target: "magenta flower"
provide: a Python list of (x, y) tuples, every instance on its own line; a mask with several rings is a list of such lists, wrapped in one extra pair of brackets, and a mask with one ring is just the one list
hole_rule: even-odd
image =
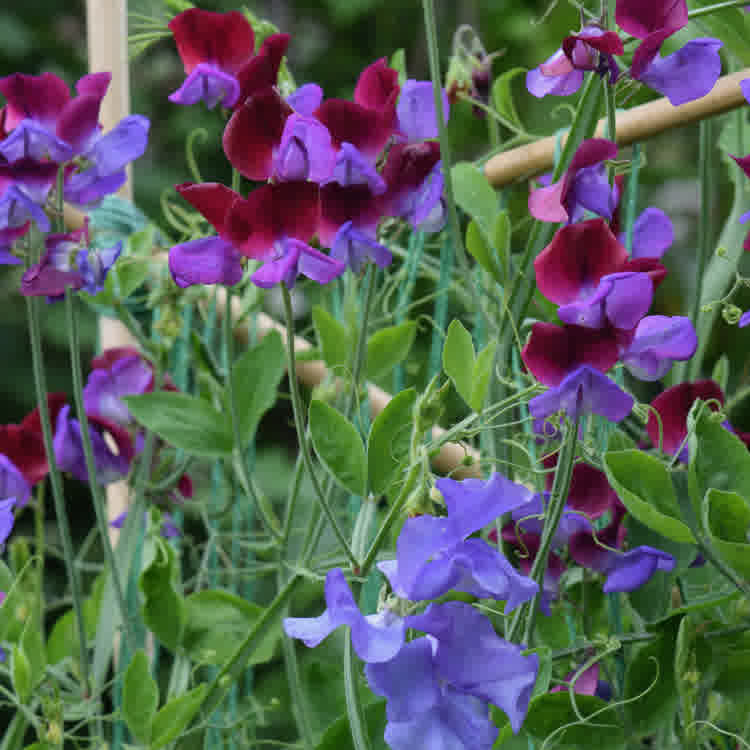
[(195, 8), (190, 8), (173, 18), (168, 25), (174, 36), (187, 78), (178, 90), (169, 96), (169, 100), (177, 104), (191, 105), (203, 100), (210, 110), (220, 103), (223, 107), (232, 108), (240, 97), (240, 85), (237, 76), (242, 67), (254, 56), (255, 39), (252, 27), (243, 14), (237, 11), (216, 13)]
[(312, 83), (302, 85), (293, 92), (293, 93), (286, 97), (287, 104), (298, 114), (308, 117), (312, 117), (314, 112), (321, 105), (323, 98), (323, 90), (319, 85)]
[(300, 639), (309, 647), (316, 647), (333, 631), (343, 625), (349, 626), (354, 650), (365, 663), (376, 663), (390, 661), (403, 647), (406, 627), (404, 620), (386, 610), (378, 614), (363, 616), (354, 600), (353, 596), (342, 571), (337, 567), (327, 573), (325, 585), (325, 597), (327, 608), (318, 618), (285, 618), (283, 622), (284, 631), (290, 637)]
[(649, 273), (640, 269), (648, 269), (655, 263), (648, 258), (628, 263), (627, 252), (602, 219), (593, 219), (563, 227), (555, 235), (552, 241), (534, 261), (538, 286), (544, 296), (561, 306), (557, 312), (562, 321), (592, 328), (601, 328), (608, 322), (617, 329), (631, 330), (647, 312), (652, 300), (654, 284)]
[(541, 221), (574, 223), (582, 218), (585, 208), (608, 219), (612, 217), (617, 201), (617, 195), (609, 185), (604, 161), (616, 158), (618, 150), (616, 144), (606, 139), (588, 139), (581, 143), (563, 177), (554, 184), (534, 190), (530, 193), (528, 204), (530, 213)]

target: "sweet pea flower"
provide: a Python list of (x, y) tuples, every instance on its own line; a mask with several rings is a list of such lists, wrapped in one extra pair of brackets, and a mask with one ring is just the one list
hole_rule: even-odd
[(543, 221), (574, 223), (580, 219), (586, 209), (608, 219), (612, 217), (617, 201), (617, 195), (609, 185), (604, 161), (616, 158), (618, 150), (617, 145), (606, 139), (596, 138), (583, 141), (577, 150), (568, 168), (562, 178), (554, 184), (533, 190), (530, 194), (528, 204), (529, 211), (536, 218)]
[(593, 219), (563, 227), (556, 233), (551, 242), (534, 261), (537, 283), (543, 295), (560, 306), (558, 314), (563, 321), (592, 328), (601, 328), (608, 323), (618, 329), (631, 330), (648, 311), (652, 300), (654, 283), (647, 267), (661, 265), (650, 259), (628, 260), (628, 254), (602, 219)]
[(58, 167), (52, 162), (40, 163), (28, 158), (24, 158), (9, 164), (0, 164), (0, 230), (3, 234), (0, 243), (0, 248), (8, 248), (15, 239), (26, 233), (33, 220), (42, 232), (49, 232), (51, 223), (42, 208), (55, 181)]
[(15, 519), (13, 512), (13, 508), (16, 502), (15, 498), (7, 498), (9, 499), (0, 500), (0, 545), (3, 545), (12, 531)]
[(619, 422), (629, 414), (633, 406), (633, 398), (622, 390), (617, 384), (598, 371), (587, 365), (582, 365), (563, 379), (557, 386), (530, 400), (528, 405), (530, 414), (536, 418), (543, 418), (563, 410), (572, 421), (589, 414), (598, 414), (613, 422)]
[(0, 500), (5, 500), (12, 499), (19, 508), (24, 507), (28, 502), (30, 497), (31, 491), (29, 484), (19, 469), (6, 455), (0, 453)]
[(534, 597), (538, 587), (532, 580), (519, 574), (499, 552), (481, 539), (467, 537), (501, 515), (527, 504), (532, 494), (529, 490), (506, 479), (497, 473), (488, 480), (468, 479), (460, 482), (445, 478), (438, 480), (435, 487), (443, 494), (448, 511), (448, 517), (421, 516), (407, 519), (397, 542), (397, 560), (380, 562), (377, 566), (388, 578), (396, 594), (414, 601), (436, 598), (452, 589), (468, 592), (481, 598), (506, 599), (506, 612)]
[(630, 372), (639, 379), (649, 381), (658, 380), (668, 372), (674, 361), (685, 361), (692, 357), (697, 347), (697, 336), (691, 320), (687, 317), (654, 315), (645, 317), (638, 323), (631, 343), (621, 354), (621, 359)]
[(242, 67), (253, 57), (255, 42), (253, 28), (240, 11), (217, 13), (190, 7), (172, 19), (168, 25), (173, 34), (187, 77), (179, 89), (169, 96), (169, 100), (178, 104), (191, 105), (203, 100), (211, 110), (220, 102), (223, 107), (232, 108), (240, 97), (240, 84), (236, 76)]
[(122, 425), (128, 424), (131, 419), (130, 413), (122, 398), (126, 396), (143, 394), (153, 386), (153, 375), (151, 367), (138, 354), (117, 359), (109, 368), (96, 368), (92, 370), (83, 391), (84, 405), (87, 415), (100, 417)]
[[(409, 143), (420, 142), (425, 140), (438, 138), (439, 132), (433, 85), (431, 81), (417, 81), (409, 78), (404, 84), (401, 91), (396, 109), (399, 131)], [(444, 123), (448, 121), (450, 108), (447, 93), (442, 89), (442, 108)]]
[(286, 97), (287, 104), (298, 114), (308, 117), (312, 117), (314, 112), (320, 105), (323, 99), (323, 90), (319, 85), (312, 83), (308, 83), (299, 87), (292, 93)]
[(327, 608), (318, 618), (285, 618), (283, 622), (284, 631), (290, 637), (300, 639), (309, 647), (315, 647), (334, 630), (343, 625), (349, 626), (354, 650), (365, 663), (375, 663), (386, 662), (394, 658), (403, 646), (406, 626), (404, 621), (386, 610), (378, 614), (363, 616), (356, 603), (342, 571), (336, 567), (327, 573), (325, 585), (325, 597)]

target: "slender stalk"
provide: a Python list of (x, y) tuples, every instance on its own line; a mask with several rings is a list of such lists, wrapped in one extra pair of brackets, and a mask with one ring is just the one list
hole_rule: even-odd
[(44, 636), (44, 615), (45, 607), (44, 584), (45, 544), (45, 482), (39, 482), (36, 489), (34, 512), (35, 546), (35, 552), (37, 571), (37, 592), (38, 626)]
[(462, 240), (451, 175), (452, 159), (452, 150), (448, 134), (443, 111), (443, 99), (442, 76), (440, 65), (434, 4), (434, 0), (422, 0), (430, 71), (433, 87), (441, 153), (442, 168), (444, 179), (444, 188), (448, 212), (448, 223), (456, 254), (462, 267), (467, 269), (468, 263)]
[[(696, 327), (701, 307), (701, 291), (707, 263), (711, 253), (710, 243), (711, 235), (711, 209), (713, 202), (714, 183), (712, 179), (714, 146), (711, 120), (704, 120), (700, 122), (699, 139), (699, 177), (701, 192), (701, 200), (698, 231), (698, 247), (695, 288), (693, 294), (693, 304), (690, 317)], [(691, 379), (698, 377), (701, 359), (694, 357), (683, 365), (682, 372)]]
[(507, 637), (510, 642), (518, 636), (524, 610), (528, 609), (523, 642), (530, 646), (533, 633), (537, 604), (541, 594), (550, 549), (565, 506), (572, 476), (580, 417), (577, 417), (573, 422), (568, 424), (559, 457), (549, 503), (545, 517), (540, 543), (529, 575), (539, 586), (539, 590), (529, 604), (519, 608), (513, 618)]
[(131, 654), (135, 645), (122, 582), (109, 537), (104, 500), (101, 495), (101, 487), (97, 481), (96, 465), (88, 420), (83, 400), (83, 381), (80, 362), (80, 345), (78, 323), (76, 314), (74, 292), (68, 287), (65, 300), (72, 373), (74, 401), (79, 422), (85, 462), (97, 524), (107, 566), (111, 575), (117, 604), (123, 624), (125, 639)]
[(727, 0), (724, 2), (720, 2), (713, 5), (707, 6), (700, 8), (695, 8), (688, 11), (688, 18), (692, 19), (711, 14), (724, 10), (734, 8), (739, 8), (748, 5), (747, 0)]
[(353, 655), (353, 650), (351, 637), (346, 637), (345, 643), (344, 660), (345, 697), (352, 738), (355, 750), (371, 750), (366, 721), (357, 686), (356, 662)]
[(351, 418), (354, 406), (357, 400), (360, 381), (365, 359), (368, 326), (374, 295), (375, 282), (374, 263), (369, 263), (365, 272), (365, 279), (366, 288), (361, 321), (353, 358), (352, 371), (352, 380), (351, 389), (344, 413), (347, 419)]
[(41, 335), (37, 311), (37, 299), (33, 297), (26, 297), (27, 314), (32, 355), (32, 362), (36, 394), (42, 430), (43, 441), (48, 464), (56, 515), (62, 543), (66, 574), (70, 581), (72, 598), (80, 649), (81, 673), (85, 694), (90, 696), (90, 670), (85, 623), (83, 615), (83, 600), (79, 576), (74, 563), (75, 556), (64, 497), (61, 477), (57, 464), (54, 451), (52, 430), (47, 399), (47, 391), (41, 344)]
[(287, 337), (287, 354), (288, 376), (290, 387), (295, 425), (299, 444), (305, 465), (321, 507), (328, 520), (336, 537), (346, 556), (354, 568), (358, 568), (358, 563), (336, 519), (327, 497), (323, 492), (315, 472), (304, 425), (302, 401), (296, 371), (296, 365), (294, 345), (294, 321), (290, 294), (286, 284), (282, 283), (281, 287), (286, 319)]

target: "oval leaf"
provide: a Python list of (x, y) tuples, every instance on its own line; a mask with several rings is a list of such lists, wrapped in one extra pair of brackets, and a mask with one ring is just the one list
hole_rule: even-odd
[(745, 579), (750, 581), (750, 506), (737, 492), (727, 492), (709, 488), (703, 506), (703, 521), (714, 549), (725, 562)]
[(171, 742), (181, 735), (201, 706), (207, 687), (205, 683), (170, 701), (155, 715), (152, 725), (152, 740), (149, 750), (157, 750)]
[(367, 377), (373, 379), (389, 372), (407, 357), (415, 339), (417, 325), (415, 321), (407, 321), (396, 326), (383, 328), (371, 336), (367, 343), (366, 368)]
[(476, 221), (486, 237), (490, 237), (495, 217), (498, 211), (498, 201), (496, 193), (481, 170), (473, 164), (468, 162), (459, 162), (453, 167), (451, 172), (456, 203), (460, 206), (463, 211)]
[(471, 404), (473, 392), (473, 376), (475, 353), (472, 339), (470, 334), (458, 320), (453, 320), (449, 326), (443, 348), (443, 369), (452, 381), (456, 390), (467, 404)]
[(367, 467), (364, 446), (357, 430), (344, 416), (324, 402), (314, 399), (309, 406), (309, 424), (313, 445), (319, 458), (327, 470), (339, 484), (355, 495), (363, 496), (366, 492), (367, 476)]
[(128, 728), (139, 742), (149, 743), (151, 735), (151, 724), (158, 707), (158, 688), (151, 673), (146, 652), (139, 648), (134, 655), (125, 673), (123, 685), (122, 704), (122, 713)]
[(323, 307), (316, 305), (312, 311), (313, 322), (320, 348), (327, 366), (332, 369), (346, 367), (349, 362), (351, 347), (350, 337), (347, 328), (337, 320)]
[(125, 397), (124, 401), (137, 421), (167, 442), (191, 455), (209, 458), (219, 458), (231, 455), (233, 443), (231, 425), (226, 416), (222, 415), (204, 400), (184, 393), (158, 391), (141, 395)]

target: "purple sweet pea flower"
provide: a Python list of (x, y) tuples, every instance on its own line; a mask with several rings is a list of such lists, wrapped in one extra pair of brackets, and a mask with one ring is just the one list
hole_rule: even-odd
[(631, 76), (667, 97), (674, 106), (698, 99), (709, 93), (721, 74), (721, 61), (718, 50), (723, 46), (721, 41), (711, 38), (703, 38), (691, 40), (681, 48), (666, 57), (659, 57), (658, 53), (662, 40), (659, 34), (653, 34), (643, 42), (635, 52), (631, 69)]
[(299, 87), (291, 94), (286, 99), (287, 103), (293, 110), (299, 114), (310, 118), (323, 101), (323, 90), (318, 84), (310, 83)]
[(14, 463), (4, 454), (0, 454), (0, 499), (4, 500), (12, 498), (19, 508), (24, 507), (28, 502), (31, 492), (29, 484)]
[(621, 359), (630, 372), (639, 379), (649, 381), (658, 380), (668, 372), (674, 361), (683, 361), (691, 358), (697, 347), (697, 337), (692, 323), (689, 318), (678, 316), (671, 317), (658, 315), (645, 317), (639, 322), (632, 341), (629, 346), (621, 355)]
[[(508, 530), (508, 534), (503, 528), (503, 538), (512, 542), (516, 542), (519, 534), (530, 533), (541, 535), (543, 524), (543, 518), (549, 498), (549, 492), (535, 494), (530, 502), (514, 510), (511, 515), (512, 525)], [(566, 545), (573, 534), (583, 530), (591, 530), (591, 523), (581, 514), (572, 510), (565, 510), (559, 522), (552, 540), (552, 547), (556, 549)]]
[(27, 231), (23, 227), (33, 220), (42, 232), (50, 231), (49, 220), (42, 208), (56, 179), (57, 165), (53, 163), (38, 163), (29, 159), (23, 159), (11, 164), (0, 165), (0, 228), (4, 233), (2, 244), (7, 246), (17, 237)]
[(321, 284), (326, 284), (344, 272), (347, 266), (332, 254), (326, 255), (303, 242), (292, 238), (282, 238), (274, 243), (272, 252), (265, 262), (251, 277), (252, 283), (262, 288), (269, 288), (280, 282), (284, 282), (289, 288), (293, 287), (298, 275), (301, 274)]
[(336, 234), (331, 245), (331, 252), (330, 257), (343, 264), (343, 268), (350, 267), (355, 274), (359, 274), (367, 261), (371, 260), (382, 268), (387, 267), (392, 261), (392, 255), (389, 250), (367, 234), (355, 228), (351, 220), (342, 225)]
[(206, 237), (173, 246), (169, 252), (169, 269), (176, 284), (182, 288), (197, 284), (220, 284), (231, 286), (236, 284), (242, 279), (243, 271), (240, 254), (233, 244), (218, 237)]
[(531, 494), (529, 490), (506, 479), (497, 473), (488, 481), (469, 479), (460, 482), (441, 478), (435, 485), (443, 493), (448, 509), (448, 517), (420, 516), (406, 520), (397, 543), (397, 560), (380, 562), (378, 567), (388, 578), (394, 590), (399, 596), (415, 601), (436, 598), (452, 589), (468, 592), (481, 598), (506, 599), (506, 611), (510, 611), (535, 595), (539, 587), (532, 580), (522, 575), (494, 548), (481, 539), (466, 538), (501, 515), (527, 503)]
[(280, 180), (307, 180), (319, 183), (326, 181), (333, 171), (337, 156), (328, 129), (316, 119), (292, 113), (286, 120), (279, 145), (273, 152), (272, 175)]
[(434, 662), (438, 643), (432, 636), (416, 638), (404, 646), (394, 659), (385, 663), (365, 665), (368, 683), (375, 694), (387, 697), (387, 723), (384, 739), (393, 750), (411, 750), (415, 747), (446, 748), (470, 748), (474, 750), (490, 750), (497, 736), (498, 730), (490, 720), (487, 702), (455, 690), (450, 684), (442, 683)]
[(560, 48), (542, 64), (536, 68), (529, 71), (526, 76), (526, 88), (534, 97), (541, 98), (549, 94), (560, 96), (566, 96), (578, 91), (583, 81), (583, 71), (575, 68), (562, 49)]
[(131, 415), (123, 400), (124, 396), (144, 394), (153, 384), (152, 370), (149, 364), (138, 355), (123, 357), (115, 361), (110, 368), (99, 367), (92, 370), (83, 391), (84, 404), (87, 415), (94, 415), (124, 425), (130, 423)]
[[(634, 259), (641, 258), (649, 258), (660, 259), (674, 241), (674, 231), (672, 223), (668, 216), (658, 208), (650, 207), (642, 212), (634, 223), (630, 257)], [(621, 243), (625, 243), (625, 233), (620, 233), (617, 238)]]
[(518, 732), (525, 717), (538, 671), (539, 661), (537, 654), (523, 656), (521, 647), (507, 642), (498, 636), (489, 620), (471, 606), (462, 602), (451, 602), (443, 604), (431, 604), (424, 614), (406, 617), (408, 626), (434, 636), (438, 643), (434, 658), (435, 668), (440, 677), (457, 690), (496, 705), (506, 713), (514, 732)]
[(565, 412), (572, 421), (587, 414), (597, 414), (611, 421), (618, 422), (625, 418), (632, 409), (634, 401), (632, 397), (619, 388), (619, 386), (600, 372), (586, 365), (583, 365), (565, 377), (559, 385), (530, 400), (528, 405), (530, 413), (533, 417), (542, 418), (561, 410)]
[(16, 501), (15, 497), (11, 497), (6, 499), (0, 500), (0, 545), (4, 544), (12, 531), (15, 519), (12, 511)]
[[(398, 120), (398, 129), (406, 138), (407, 142), (412, 143), (438, 138), (439, 131), (433, 86), (432, 81), (419, 81), (409, 78), (402, 87), (396, 109)], [(442, 92), (442, 110), (445, 124), (449, 117), (449, 101), (444, 88)]]
[(321, 184), (337, 183), (342, 186), (366, 185), (374, 196), (380, 195), (386, 191), (387, 186), (385, 181), (366, 157), (352, 144), (344, 142), (336, 155), (336, 159), (332, 174)]
[(583, 141), (577, 150), (566, 172), (558, 182), (532, 191), (529, 196), (528, 207), (531, 214), (540, 221), (574, 223), (582, 217), (586, 209), (608, 219), (612, 217), (617, 201), (617, 193), (609, 185), (604, 162), (616, 157), (618, 150), (616, 144), (606, 139), (597, 138)]
[[(90, 433), (96, 471), (96, 481), (102, 485), (117, 481), (127, 475), (132, 457), (132, 443), (128, 435), (114, 425), (92, 417), (89, 421)], [(89, 481), (83, 449), (81, 430), (78, 420), (70, 418), (70, 405), (65, 405), (58, 414), (54, 438), (54, 451), (59, 468), (81, 481)], [(106, 431), (113, 439), (117, 452), (111, 450), (99, 426), (106, 426)]]
[(738, 322), (738, 326), (741, 328), (745, 327), (750, 324), (750, 310), (743, 313)]
[(308, 647), (316, 647), (334, 630), (343, 625), (350, 626), (352, 642), (355, 651), (362, 661), (369, 664), (389, 661), (395, 657), (404, 644), (405, 622), (386, 610), (378, 614), (363, 616), (357, 606), (343, 573), (338, 567), (329, 571), (326, 577), (325, 588), (326, 609), (321, 616), (313, 618), (285, 618), (283, 622), (284, 631), (289, 637), (301, 639)]

